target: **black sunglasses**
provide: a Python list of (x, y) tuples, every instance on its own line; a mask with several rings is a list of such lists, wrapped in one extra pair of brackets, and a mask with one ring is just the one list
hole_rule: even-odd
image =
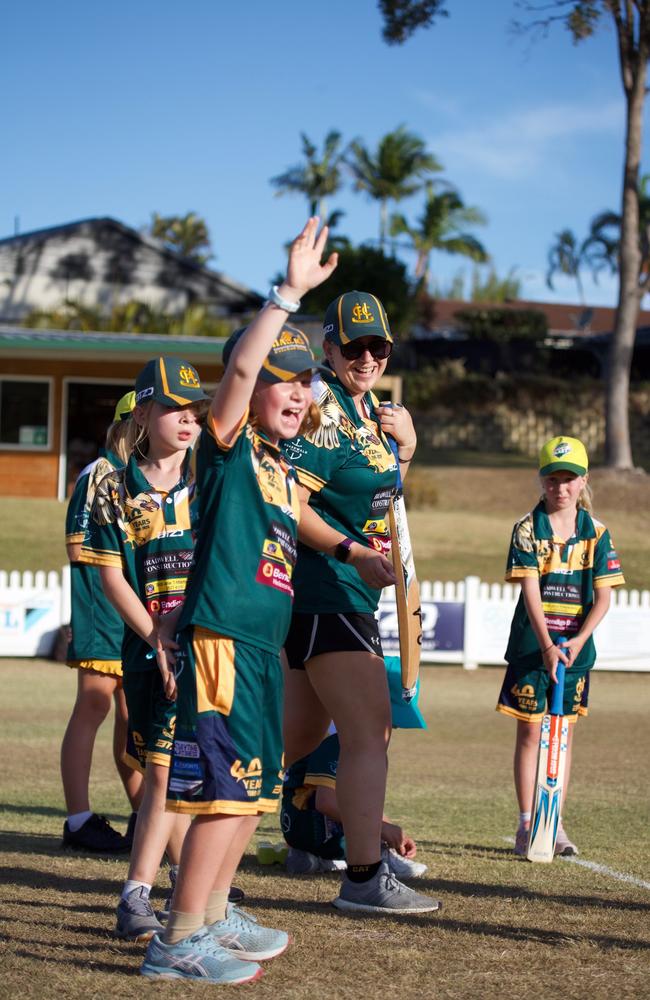
[(392, 343), (386, 340), (380, 338), (376, 338), (367, 343), (361, 343), (358, 339), (345, 344), (340, 344), (339, 348), (342, 355), (346, 360), (357, 360), (368, 350), (375, 360), (383, 360), (389, 357), (392, 351)]

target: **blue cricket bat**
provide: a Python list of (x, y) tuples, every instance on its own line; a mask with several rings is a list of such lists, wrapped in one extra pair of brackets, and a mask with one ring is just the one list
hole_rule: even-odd
[[(560, 818), (568, 739), (568, 722), (563, 713), (564, 684), (566, 666), (561, 660), (557, 663), (557, 681), (553, 687), (549, 709), (542, 722), (538, 756), (537, 779), (527, 852), (527, 860), (535, 862), (550, 863), (553, 859)], [(557, 645), (562, 648), (561, 640)]]

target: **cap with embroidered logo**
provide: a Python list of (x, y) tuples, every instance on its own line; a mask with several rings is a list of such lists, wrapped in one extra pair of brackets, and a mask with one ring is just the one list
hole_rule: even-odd
[(542, 477), (558, 471), (569, 471), (581, 476), (586, 475), (589, 466), (587, 452), (582, 442), (576, 438), (561, 436), (552, 439), (543, 446), (539, 455), (539, 472)]
[(135, 399), (135, 392), (131, 390), (122, 396), (116, 405), (113, 418), (113, 423), (125, 420), (129, 418), (136, 404)]
[[(315, 361), (308, 339), (303, 332), (292, 326), (285, 324), (275, 340), (259, 372), (259, 378), (271, 383), (290, 381), (303, 372), (310, 370), (329, 370)], [(223, 363), (226, 367), (236, 344), (248, 328), (244, 327), (234, 332), (224, 346), (222, 356)]]
[(210, 398), (202, 389), (199, 376), (195, 368), (187, 362), (177, 358), (161, 356), (148, 362), (136, 378), (135, 389), (135, 405), (150, 401), (155, 401), (166, 407), (182, 406)]
[(380, 300), (369, 293), (354, 290), (343, 294), (329, 304), (326, 310), (323, 327), (323, 333), (326, 339), (338, 345), (345, 344), (361, 337), (377, 337), (392, 343), (394, 339), (389, 326), (387, 314)]

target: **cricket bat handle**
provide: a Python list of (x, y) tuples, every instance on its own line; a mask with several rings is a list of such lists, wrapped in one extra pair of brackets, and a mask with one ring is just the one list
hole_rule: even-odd
[(400, 466), (398, 451), (399, 447), (397, 441), (391, 436), (387, 434), (387, 439), (396, 462), (397, 470), (397, 488), (401, 490), (403, 485), (402, 480)]
[[(557, 680), (554, 684), (551, 697), (549, 710), (551, 715), (563, 715), (563, 700), (565, 680), (566, 666), (562, 660), (558, 660), (556, 668), (556, 672)], [(563, 649), (565, 642), (564, 640), (559, 640), (556, 644), (558, 648)]]

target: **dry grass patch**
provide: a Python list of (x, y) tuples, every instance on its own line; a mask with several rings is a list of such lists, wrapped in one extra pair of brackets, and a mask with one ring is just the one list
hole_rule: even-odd
[[(555, 992), (569, 1000), (643, 996), (647, 991), (650, 891), (559, 860), (547, 867), (516, 861), (506, 838), (514, 833), (516, 810), (510, 783), (513, 725), (493, 712), (501, 671), (464, 672), (458, 668), (427, 668), (421, 704), (429, 723), (428, 731), (394, 733), (387, 811), (419, 841), (419, 857), (430, 866), (419, 887), (444, 899), (440, 915), (375, 919), (339, 916), (330, 906), (337, 884), (335, 877), (291, 877), (280, 869), (257, 866), (252, 847), (237, 878), (247, 893), (247, 907), (263, 921), (290, 930), (295, 943), (284, 957), (267, 964), (265, 977), (252, 988), (261, 1000), (307, 1000), (322, 994), (346, 1000), (362, 1000), (389, 992), (400, 998), (530, 998)], [(214, 997), (214, 987), (146, 983), (138, 974), (143, 947), (116, 942), (111, 933), (119, 889), (126, 872), (126, 861), (82, 857), (59, 849), (63, 815), (58, 769), (58, 746), (74, 696), (74, 672), (40, 661), (3, 661), (0, 673), (8, 713), (4, 731), (5, 766), (1, 781), (2, 834), (0, 838), (3, 985), (6, 994), (30, 998), (141, 998), (144, 992), (163, 998)], [(582, 857), (648, 881), (647, 790), (650, 768), (647, 741), (650, 677), (601, 674), (594, 676), (592, 717), (579, 724), (573, 789), (566, 824), (581, 846)], [(109, 730), (103, 728), (93, 774), (93, 804), (124, 826), (127, 811), (110, 758)], [(259, 837), (278, 839), (277, 819), (266, 818)], [(154, 894), (162, 900), (166, 879), (162, 872)]]

